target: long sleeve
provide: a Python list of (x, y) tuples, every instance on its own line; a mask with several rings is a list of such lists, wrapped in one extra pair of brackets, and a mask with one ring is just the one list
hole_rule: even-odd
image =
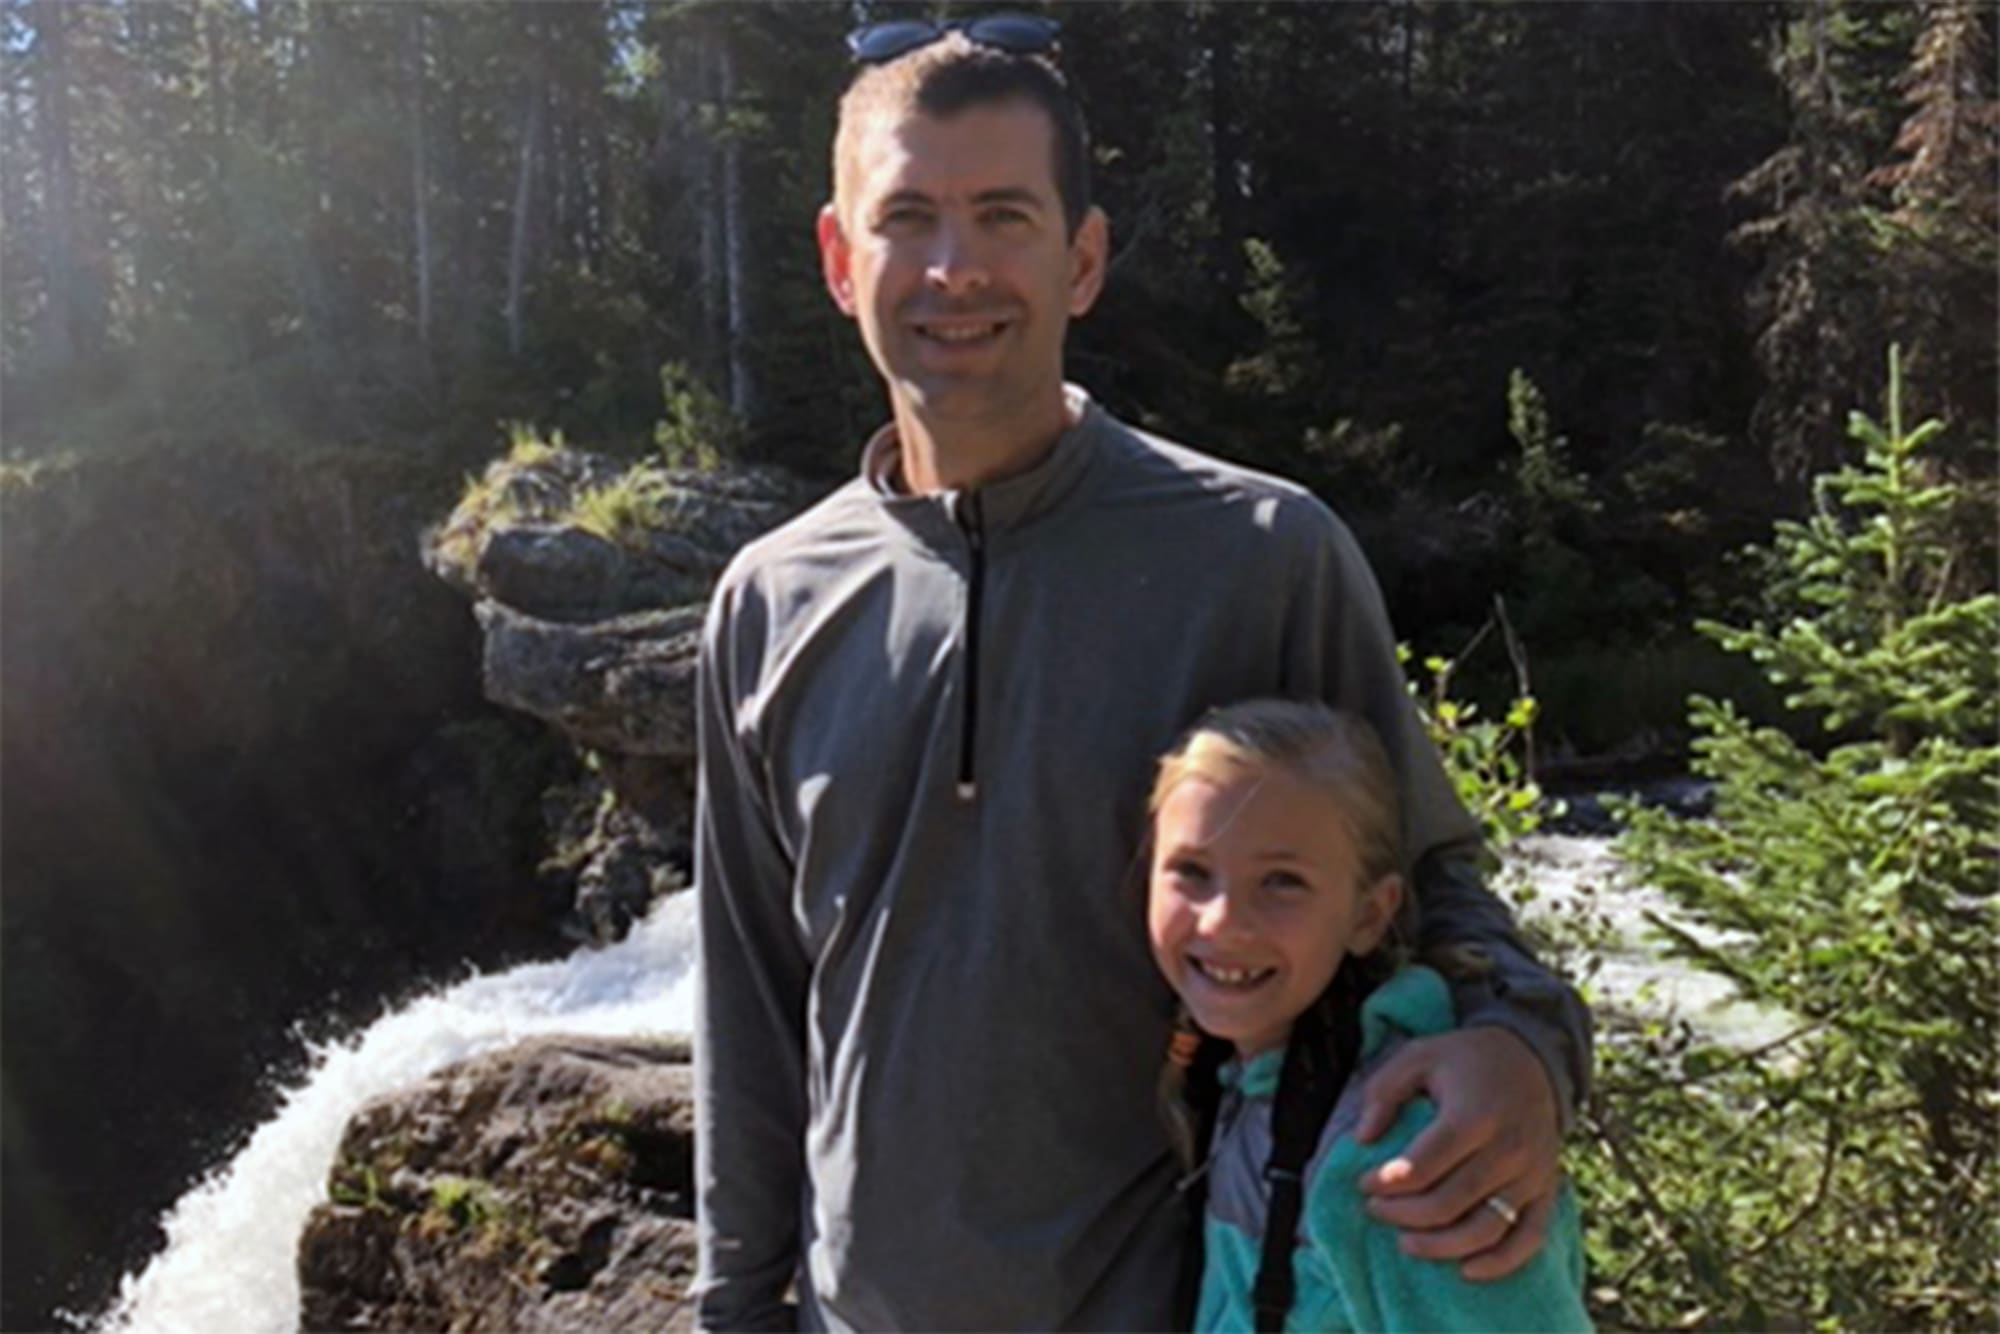
[(1346, 1136), (1334, 1145), (1316, 1179), (1306, 1213), (1306, 1228), (1354, 1330), (1506, 1331), (1587, 1331), (1592, 1327), (1582, 1297), (1584, 1269), (1579, 1220), (1573, 1197), (1565, 1186), (1546, 1243), (1523, 1267), (1503, 1279), (1478, 1283), (1463, 1278), (1456, 1263), (1418, 1259), (1402, 1254), (1396, 1229), (1369, 1218), (1357, 1180), (1365, 1171), (1402, 1152), (1434, 1115), (1434, 1106), (1421, 1100), (1406, 1105), (1388, 1136), (1365, 1148)]
[(1459, 800), (1410, 698), (1381, 594), (1364, 557), (1345, 526), (1315, 503), (1311, 509), (1320, 518), (1305, 565), (1307, 574), (1293, 604), (1290, 672), (1295, 689), (1319, 692), (1330, 704), (1363, 715), (1379, 732), (1402, 781), (1404, 844), (1411, 864), (1416, 921), (1421, 946), (1475, 945), (1494, 963), (1490, 976), (1455, 985), (1453, 994), (1461, 1027), (1498, 1026), (1514, 1033), (1534, 1050), (1549, 1073), (1566, 1127), (1588, 1089), (1591, 1060), (1591, 1027), (1589, 1013), (1576, 991), (1536, 960), (1507, 907), (1486, 886), (1480, 865), (1487, 856), (1478, 826)]
[(1465, 854), (1439, 853), (1420, 861), (1414, 873), (1422, 946), (1477, 945), (1493, 966), (1488, 974), (1452, 982), (1453, 1003), (1462, 1027), (1502, 1027), (1523, 1040), (1538, 1056), (1551, 1078), (1566, 1131), (1589, 1090), (1592, 1038), (1590, 1013), (1575, 990), (1534, 958), (1510, 912), (1486, 886), (1477, 860)]
[(788, 908), (792, 873), (768, 809), (767, 791), (737, 723), (739, 646), (728, 594), (717, 592), (704, 633), (698, 683), (699, 770), (696, 843), (697, 932), (701, 981), (696, 1014), (696, 1173), (699, 1248), (698, 1315), (703, 1328), (753, 1329), (790, 1328), (796, 1317), (784, 1299), (800, 1265), (806, 1115), (804, 1022), (809, 966)]

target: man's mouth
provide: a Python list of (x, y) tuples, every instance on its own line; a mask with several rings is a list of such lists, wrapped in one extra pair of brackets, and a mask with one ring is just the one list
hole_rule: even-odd
[(1205, 980), (1221, 989), (1245, 991), (1255, 988), (1275, 975), (1276, 969), (1268, 967), (1238, 967), (1190, 956), (1188, 960), (1190, 967)]
[(950, 346), (968, 346), (986, 342), (998, 337), (1007, 325), (1004, 321), (978, 322), (918, 323), (913, 327), (918, 336), (926, 340)]

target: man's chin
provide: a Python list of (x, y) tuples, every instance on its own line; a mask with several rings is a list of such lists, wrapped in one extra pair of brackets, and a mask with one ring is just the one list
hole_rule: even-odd
[(1024, 424), (1039, 420), (1044, 408), (1044, 398), (1051, 393), (1059, 400), (1062, 380), (1058, 374), (1046, 388), (994, 373), (949, 374), (928, 371), (897, 379), (895, 397), (927, 420), (941, 422), (1001, 422), (1018, 417)]
[(1010, 411), (1018, 411), (1024, 396), (1016, 392), (1011, 394), (991, 376), (925, 374), (921, 377), (903, 380), (901, 397), (915, 410), (928, 419), (958, 421), (985, 420), (1004, 416)]

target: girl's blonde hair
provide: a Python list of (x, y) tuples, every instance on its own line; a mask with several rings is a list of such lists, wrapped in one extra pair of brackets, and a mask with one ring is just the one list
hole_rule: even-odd
[(1401, 820), (1396, 773), (1375, 730), (1362, 718), (1316, 701), (1256, 699), (1212, 710), (1184, 734), (1160, 762), (1147, 810), (1153, 818), (1176, 786), (1195, 776), (1221, 784), (1274, 766), (1323, 791), (1346, 826), (1345, 830), (1357, 854), (1365, 884), (1402, 871)]

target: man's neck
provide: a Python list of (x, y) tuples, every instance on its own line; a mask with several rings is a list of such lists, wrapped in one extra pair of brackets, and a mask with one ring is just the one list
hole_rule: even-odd
[(1004, 423), (952, 419), (932, 421), (913, 405), (897, 401), (894, 411), (903, 488), (917, 496), (941, 491), (975, 489), (1028, 471), (1045, 459), (1073, 420), (1065, 394), (1059, 388), (1044, 410), (1026, 418), (1012, 413)]

